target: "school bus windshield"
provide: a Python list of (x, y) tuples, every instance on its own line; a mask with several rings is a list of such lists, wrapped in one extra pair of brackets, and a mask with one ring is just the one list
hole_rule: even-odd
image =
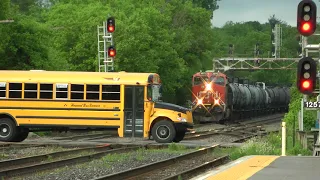
[(157, 85), (148, 85), (148, 91), (147, 89), (148, 96), (148, 100), (153, 101), (161, 101), (162, 94), (161, 93), (161, 85), (159, 84), (155, 84)]

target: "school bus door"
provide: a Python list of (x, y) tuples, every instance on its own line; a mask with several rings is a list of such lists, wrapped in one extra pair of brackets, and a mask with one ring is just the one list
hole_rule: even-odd
[(124, 109), (124, 137), (143, 137), (144, 121), (144, 86), (125, 86)]

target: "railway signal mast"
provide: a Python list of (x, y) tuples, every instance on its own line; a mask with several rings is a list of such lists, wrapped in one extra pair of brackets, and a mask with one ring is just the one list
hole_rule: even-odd
[(102, 71), (106, 72), (110, 72), (114, 71), (114, 61), (116, 54), (116, 49), (114, 45), (113, 36), (113, 34), (115, 30), (115, 18), (113, 17), (109, 17), (106, 22), (103, 23), (103, 26), (98, 26), (98, 56), (99, 65), (98, 67), (100, 73)]
[[(315, 60), (308, 55), (308, 50), (315, 50), (315, 52), (319, 52), (320, 48), (319, 49), (320, 45), (307, 45), (307, 37), (313, 35), (315, 32), (317, 24), (316, 19), (317, 21), (317, 7), (315, 3), (311, 0), (303, 0), (298, 4), (297, 15), (297, 29), (301, 36), (302, 56), (298, 64), (297, 75), (297, 87), (300, 92), (305, 95), (301, 102), (301, 109), (299, 113), (299, 130), (303, 132), (303, 112), (304, 108), (311, 110), (318, 110), (318, 116), (317, 120), (320, 121), (320, 114), (319, 107), (314, 107), (315, 109), (308, 107), (307, 96), (316, 93), (320, 92), (315, 92), (316, 84), (320, 74), (317, 70), (317, 65)], [(320, 127), (319, 132), (317, 140), (314, 150), (313, 155), (316, 156), (320, 156)], [(317, 96), (317, 102), (320, 102), (320, 95)], [(306, 53), (303, 52), (305, 49)]]
[(275, 24), (271, 26), (273, 27), (272, 32), (271, 38), (272, 42), (272, 57), (276, 58), (274, 59), (280, 58), (280, 53), (282, 42), (282, 28), (280, 24)]

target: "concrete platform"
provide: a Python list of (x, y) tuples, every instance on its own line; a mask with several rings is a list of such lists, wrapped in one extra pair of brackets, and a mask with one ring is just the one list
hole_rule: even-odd
[(320, 157), (304, 156), (246, 156), (223, 166), (217, 168), (213, 170), (191, 179), (194, 180), (241, 180), (245, 179), (252, 180), (320, 180)]

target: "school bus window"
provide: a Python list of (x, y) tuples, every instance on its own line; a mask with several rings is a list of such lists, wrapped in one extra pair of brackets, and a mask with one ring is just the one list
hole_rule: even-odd
[(56, 84), (56, 99), (68, 99), (68, 84)]
[(37, 84), (35, 83), (25, 83), (24, 94), (24, 98), (32, 98), (37, 99)]
[(84, 99), (84, 85), (76, 84), (72, 84), (71, 87), (71, 99)]
[(0, 82), (0, 98), (6, 98), (6, 83), (4, 82)]
[(52, 99), (53, 97), (53, 84), (40, 84), (40, 99)]
[(9, 98), (21, 98), (22, 96), (22, 83), (9, 83)]
[(102, 100), (120, 100), (120, 85), (102, 85)]
[(89, 100), (99, 100), (99, 85), (93, 85), (87, 84), (86, 87), (87, 88), (86, 91), (86, 99)]

